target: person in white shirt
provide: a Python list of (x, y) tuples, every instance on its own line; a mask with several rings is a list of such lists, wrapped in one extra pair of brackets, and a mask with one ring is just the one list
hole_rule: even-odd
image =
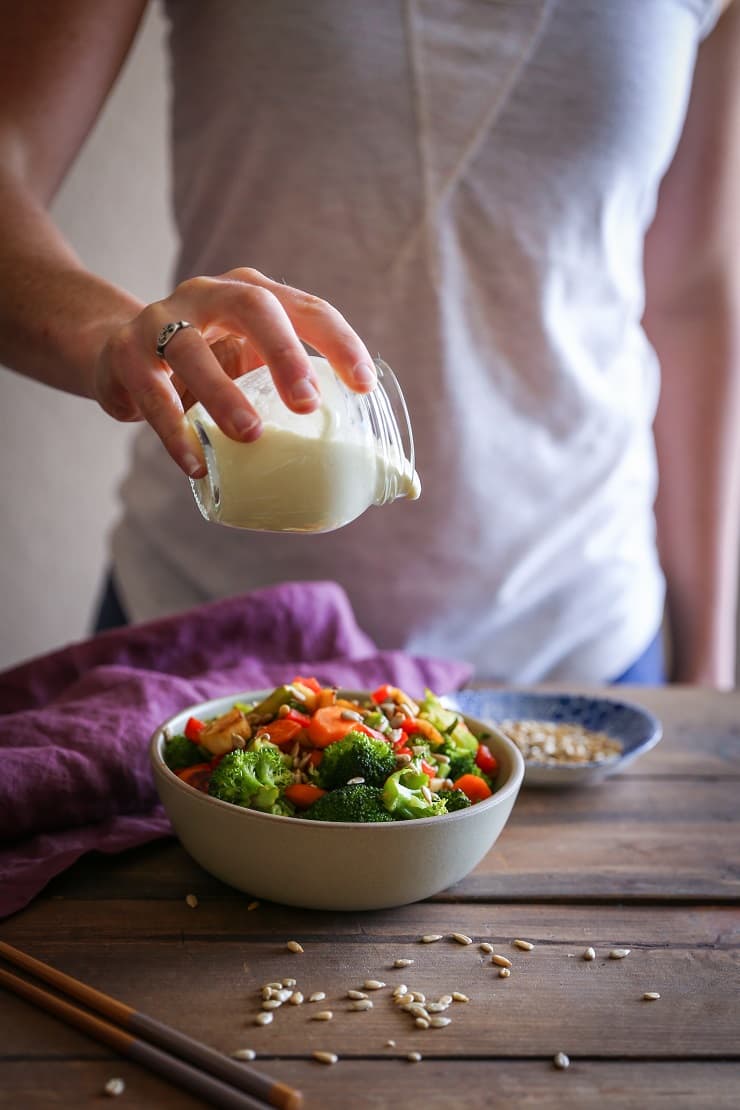
[[(660, 633), (666, 594), (676, 681), (732, 684), (738, 551), (738, 198), (731, 185), (740, 154), (740, 10), (717, 0), (535, 0), (494, 4), (443, 0), (319, 1), (313, 5), (169, 0), (174, 206), (181, 244), (174, 290), (149, 306), (84, 269), (45, 211), (118, 72), (145, 8), (144, 0), (78, 0), (53, 9), (31, 1), (5, 20), (0, 52), (0, 358), (20, 373), (96, 400), (117, 420), (145, 420), (123, 492), (124, 511), (113, 540), (114, 587), (126, 619), (137, 621), (282, 580), (332, 578), (345, 586), (360, 623), (381, 646), (467, 658), (482, 678), (517, 681), (661, 679)], [(304, 343), (324, 354), (352, 389), (373, 388), (372, 350), (396, 369), (410, 405), (423, 488), (422, 500), (371, 511), (341, 531), (316, 537), (237, 533), (201, 521), (181, 473), (202, 474), (202, 457), (183, 420), (183, 400), (200, 399), (228, 435), (247, 442), (259, 435), (259, 420), (230, 379), (267, 362), (287, 404), (300, 413), (319, 403)], [(160, 329), (183, 319), (195, 326), (178, 330), (157, 357)]]

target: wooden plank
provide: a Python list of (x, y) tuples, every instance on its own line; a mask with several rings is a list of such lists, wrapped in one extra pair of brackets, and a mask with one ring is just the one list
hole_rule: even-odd
[[(214, 898), (196, 888), (200, 902), (194, 910), (183, 899), (150, 901), (102, 900), (93, 909), (72, 899), (39, 901), (4, 924), (3, 940), (34, 952), (56, 937), (65, 939), (59, 953), (88, 943), (159, 941), (163, 943), (237, 943), (274, 938), (276, 945), (296, 935), (311, 942), (329, 937), (338, 945), (355, 946), (360, 952), (359, 959), (368, 958), (375, 939), (398, 944), (400, 956), (419, 959), (450, 945), (451, 932), (464, 931), (477, 943), (485, 940), (508, 949), (516, 936), (539, 945), (543, 942), (568, 946), (573, 952), (590, 945), (600, 950), (613, 947), (682, 949), (715, 947), (729, 950), (740, 947), (740, 910), (725, 906), (679, 908), (636, 906), (578, 906), (539, 904), (514, 905), (456, 904), (428, 902), (363, 914), (304, 911), (265, 902), (250, 912), (245, 896)], [(418, 944), (420, 936), (431, 933), (442, 934), (446, 939), (433, 948)]]
[[(358, 915), (354, 920), (361, 932), (333, 935), (325, 923), (312, 934), (267, 929), (248, 938), (142, 940), (60, 941), (49, 936), (26, 947), (32, 954), (227, 1053), (246, 1044), (268, 1055), (303, 1055), (322, 1047), (350, 1056), (380, 1055), (387, 1037), (396, 1039), (400, 1053), (414, 1049), (435, 1057), (549, 1057), (558, 1050), (602, 1058), (740, 1058), (740, 1015), (736, 993), (738, 963), (737, 922), (717, 911), (695, 914), (690, 928), (695, 937), (703, 919), (703, 939), (682, 943), (682, 910), (667, 911), (654, 917), (632, 910), (632, 933), (611, 909), (592, 910), (587, 933), (578, 933), (576, 913), (540, 930), (526, 930), (537, 944), (532, 952), (518, 952), (502, 935), (500, 945), (514, 966), (509, 979), (498, 978), (498, 970), (478, 948), (446, 941), (431, 945), (418, 944), (418, 927), (409, 934), (385, 934)], [(12, 996), (1, 996), (0, 1025), (5, 1029), (0, 1057), (81, 1055), (99, 1058), (104, 1050)], [(446, 1015), (453, 1019), (448, 1028), (421, 1030), (392, 1001), (391, 988), (401, 982), (433, 999), (457, 989), (470, 997), (470, 1003), (454, 1003)], [(322, 989), (328, 998), (320, 1004), (281, 1007), (270, 1027), (254, 1026), (264, 983), (292, 975), (305, 996)], [(386, 982), (387, 988), (371, 992), (374, 1008), (366, 1013), (350, 1012), (346, 991), (361, 987), (368, 976)], [(632, 948), (628, 958), (612, 961), (606, 954), (613, 943)], [(303, 955), (290, 955), (284, 944), (291, 937), (304, 943)], [(588, 940), (600, 951), (591, 964), (580, 957)], [(334, 1011), (335, 1019), (325, 1024), (311, 1019), (320, 1008)], [(416, 960), (410, 969), (391, 969), (400, 954)], [(464, 930), (470, 919), (450, 914), (449, 923)], [(659, 991), (659, 1002), (643, 1001), (644, 991)], [(547, 923), (547, 908), (542, 909), (540, 925)]]
[[(400, 1060), (376, 1061), (342, 1060), (331, 1069), (309, 1061), (259, 1060), (258, 1067), (304, 1091), (306, 1110), (386, 1110), (390, 1104), (397, 1110), (486, 1110), (493, 1106), (537, 1106), (539, 1110), (592, 1110), (596, 1106), (617, 1110), (701, 1110), (736, 1110), (740, 1075), (740, 1065), (729, 1063), (604, 1062), (574, 1058), (568, 1071), (555, 1071), (549, 1061), (471, 1061), (427, 1060), (415, 1065)], [(121, 1061), (45, 1061), (27, 1059), (4, 1064), (0, 1105), (27, 1110), (49, 1110), (60, 1107), (81, 1107), (96, 1104), (106, 1080), (114, 1075), (123, 1077), (127, 1087), (120, 1104), (146, 1110), (200, 1110), (203, 1104), (134, 1066)]]
[[(438, 896), (445, 900), (621, 900), (740, 901), (740, 785), (731, 779), (674, 781), (661, 778), (637, 779), (621, 778), (595, 788), (571, 792), (523, 791), (499, 840), (477, 869), (457, 886)], [(159, 842), (121, 857), (89, 857), (48, 887), (47, 897), (67, 896), (72, 890), (76, 899), (125, 896), (129, 898), (178, 897), (195, 885), (215, 895), (227, 889), (215, 879), (209, 879), (173, 842)]]

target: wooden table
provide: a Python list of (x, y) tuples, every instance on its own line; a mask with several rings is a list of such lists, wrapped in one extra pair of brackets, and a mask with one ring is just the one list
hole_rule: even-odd
[[(34, 904), (2, 925), (3, 938), (227, 1053), (244, 1046), (257, 1049), (259, 1068), (305, 1090), (307, 1109), (527, 1106), (573, 1108), (740, 1107), (740, 983), (737, 960), (740, 912), (740, 694), (715, 695), (686, 689), (651, 691), (633, 689), (624, 694), (654, 710), (664, 720), (664, 742), (623, 775), (595, 788), (567, 793), (524, 791), (497, 846), (467, 880), (431, 901), (384, 912), (340, 914), (299, 911), (265, 903), (250, 911), (248, 898), (204, 874), (173, 841), (160, 842), (118, 858), (89, 857), (53, 883)], [(105, 1080), (122, 1075), (127, 1087), (116, 1106), (184, 1108), (202, 1104), (13, 997), (0, 994), (0, 1105), (23, 1109), (98, 1106)], [(422, 991), (429, 999), (457, 989), (471, 1001), (452, 1005), (448, 1028), (417, 1030), (410, 1016), (393, 1007), (389, 989), (375, 993), (371, 1012), (347, 1012), (346, 991), (370, 977)], [(252, 1025), (262, 983), (292, 975), (306, 995), (322, 989), (335, 1016), (329, 1024), (308, 1020), (317, 1005), (282, 1008), (268, 1028)], [(488, 939), (514, 963), (510, 978), (501, 978), (477, 946)], [(340, 1063), (329, 1068), (311, 1060), (312, 1049), (338, 1052)], [(552, 1056), (562, 1050), (571, 1057), (569, 1070), (555, 1070)], [(464, 947), (448, 938), (453, 930), (468, 933), (477, 943)], [(306, 952), (293, 956), (284, 947), (289, 939), (300, 940)], [(390, 969), (397, 956), (416, 960), (406, 971)], [(534, 942), (531, 953), (513, 948), (514, 937)], [(615, 946), (631, 949), (625, 960), (607, 958)], [(439, 944), (421, 945), (420, 935), (445, 934)], [(593, 963), (581, 958), (587, 945), (598, 952)], [(421, 1064), (405, 1059), (412, 1049), (424, 1054)], [(660, 1001), (643, 1001), (645, 991), (659, 991)], [(197, 909), (185, 904), (187, 893), (198, 895)]]

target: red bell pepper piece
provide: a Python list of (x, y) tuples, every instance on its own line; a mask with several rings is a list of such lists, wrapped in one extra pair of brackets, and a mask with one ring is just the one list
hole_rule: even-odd
[(317, 694), (321, 693), (322, 688), (316, 677), (310, 677), (296, 676), (292, 681), (292, 683), (298, 683)]
[(491, 752), (487, 745), (481, 743), (478, 747), (475, 759), (475, 763), (484, 774), (491, 776), (496, 776), (498, 769), (498, 762)]
[(184, 733), (187, 739), (194, 743), (198, 743), (200, 735), (206, 726), (204, 722), (196, 718), (191, 716), (188, 720), (185, 726)]

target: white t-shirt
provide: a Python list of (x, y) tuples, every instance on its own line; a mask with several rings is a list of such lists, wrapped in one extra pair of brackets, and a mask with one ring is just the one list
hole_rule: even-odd
[(698, 44), (716, 16), (714, 0), (498, 0), (312, 0), (219, 0), (169, 0), (172, 79), (174, 206), (182, 243), (177, 279), (248, 264), (335, 303), (367, 343), (396, 369), (409, 403), (423, 489), (421, 499), (372, 510), (339, 532), (308, 537), (233, 531), (202, 521), (185, 480), (147, 427), (137, 439), (131, 473), (123, 486), (124, 516), (114, 535), (115, 574), (126, 608), (137, 621), (283, 580), (333, 579), (345, 586), (361, 625), (381, 645), (469, 659), (481, 677), (522, 682), (555, 679), (609, 680), (628, 666), (651, 641), (661, 622), (664, 588), (655, 546), (656, 462), (651, 428), (660, 384), (656, 359), (641, 328), (643, 239), (683, 125)]

